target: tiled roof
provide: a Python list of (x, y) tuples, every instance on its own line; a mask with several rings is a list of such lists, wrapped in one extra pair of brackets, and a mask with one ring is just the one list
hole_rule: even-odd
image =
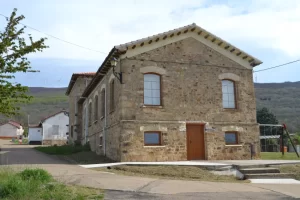
[(20, 126), (22, 125), (18, 122), (11, 120), (5, 123), (0, 124), (0, 127), (2, 125), (9, 124), (18, 128), (22, 127)]
[(67, 112), (66, 110), (62, 110), (58, 112), (57, 112), (46, 117), (41, 120), (41, 123), (50, 118), (58, 114), (62, 113)]
[(39, 124), (29, 124), (29, 128), (37, 128), (42, 126)]
[(69, 94), (71, 91), (78, 77), (92, 77), (96, 75), (96, 72), (82, 72), (78, 73), (73, 73), (67, 89), (66, 94), (66, 95), (70, 95)]
[(142, 46), (147, 43), (151, 44), (152, 43), (167, 39), (168, 38), (175, 37), (188, 32), (194, 32), (199, 34), (197, 35), (202, 35), (207, 40), (209, 40), (216, 45), (220, 46), (234, 54), (238, 57), (242, 57), (250, 63), (251, 63), (253, 67), (262, 63), (261, 61), (254, 57), (241, 50), (233, 45), (227, 42), (213, 34), (202, 28), (194, 23), (189, 25), (178, 28), (165, 32), (154, 35), (144, 38), (115, 46), (115, 48), (119, 50), (126, 51), (129, 49), (133, 49), (139, 46)]
[[(81, 97), (87, 97), (96, 86), (110, 69), (111, 68), (110, 61), (112, 57), (119, 58), (120, 55), (124, 54), (128, 51), (146, 45), (150, 45), (160, 41), (166, 40), (170, 38), (177, 37), (184, 34), (192, 32), (203, 38), (217, 47), (222, 48), (227, 51), (234, 56), (238, 57), (243, 60), (249, 63), (252, 68), (262, 63), (260, 60), (250, 55), (231, 44), (211, 33), (202, 28), (194, 23), (189, 25), (168, 31), (137, 40), (122, 44), (114, 46), (101, 65), (96, 74), (93, 78), (89, 84), (85, 89)], [(85, 98), (81, 98), (78, 102), (83, 103)]]
[(73, 73), (73, 75), (78, 75), (89, 76), (93, 76), (97, 73), (95, 72), (83, 72), (79, 73)]

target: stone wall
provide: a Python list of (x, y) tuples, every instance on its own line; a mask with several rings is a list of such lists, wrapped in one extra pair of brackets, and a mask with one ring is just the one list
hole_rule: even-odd
[[(84, 106), (88, 109), (89, 102), (92, 106), (91, 115), (91, 122), (88, 127), (88, 137), (89, 141), (92, 151), (95, 151), (97, 154), (104, 155), (104, 154), (113, 160), (120, 160), (120, 144), (119, 140), (120, 134), (120, 127), (119, 129), (121, 104), (120, 105), (121, 89), (122, 85), (120, 84), (118, 79), (112, 74), (112, 69), (107, 74), (105, 78), (97, 85), (93, 91), (84, 102)], [(106, 93), (106, 107), (105, 116), (102, 116), (102, 103), (103, 103), (101, 95), (104, 89)], [(111, 84), (114, 80), (114, 107), (115, 108), (111, 109)], [(95, 103), (95, 98), (98, 94), (98, 110), (94, 108), (96, 108)], [(98, 119), (95, 118), (95, 112), (98, 112)], [(103, 144), (100, 144), (100, 137), (102, 137)], [(119, 70), (119, 66), (118, 66), (116, 70)], [(89, 111), (87, 116), (89, 116)]]
[(53, 146), (54, 145), (61, 146), (67, 144), (67, 140), (43, 140), (42, 143), (44, 145), (48, 145)]
[[(189, 121), (200, 120), (208, 122), (241, 122), (256, 123), (256, 109), (252, 70), (249, 70), (226, 57), (216, 52), (192, 38), (188, 38), (179, 42), (168, 45), (139, 55), (122, 61), (122, 69), (125, 73), (122, 97), (122, 119), (127, 120), (166, 120)], [(162, 96), (162, 107), (143, 107), (143, 77), (142, 68), (150, 66), (157, 67), (166, 70), (166, 74), (162, 74), (161, 78)], [(230, 73), (240, 77), (240, 81), (236, 82), (237, 109), (224, 109), (222, 105), (222, 83), (218, 76), (226, 73)], [(154, 62), (155, 60), (160, 62)]]
[[(122, 60), (122, 71), (124, 71), (124, 84), (122, 88), (122, 116), (121, 143), (122, 161), (155, 161), (178, 160), (186, 160), (186, 132), (178, 131), (183, 122), (203, 122), (208, 124), (207, 129), (213, 126), (215, 131), (205, 131), (205, 141), (206, 159), (210, 160), (219, 159), (250, 159), (250, 143), (255, 144), (256, 150), (259, 155), (259, 133), (256, 121), (256, 109), (252, 70), (247, 69), (192, 38), (189, 38), (136, 56)], [(152, 71), (161, 75), (161, 82), (162, 106), (152, 107), (143, 105), (143, 73)], [(230, 79), (235, 81), (237, 109), (224, 109), (222, 102), (222, 79)], [(157, 126), (164, 127), (163, 138), (164, 145), (160, 147), (144, 147), (143, 130), (140, 129), (146, 125), (153, 131), (157, 130)], [(225, 130), (228, 126), (232, 127), (227, 131), (239, 129), (239, 145), (225, 145)], [(171, 123), (163, 124), (166, 120)]]
[[(101, 89), (106, 88), (107, 94), (106, 98), (107, 104), (106, 118), (93, 119), (88, 129), (88, 136), (92, 150), (104, 155), (104, 145), (98, 145), (101, 135), (106, 145), (106, 155), (113, 160), (130, 161), (154, 161), (187, 160), (186, 133), (184, 128), (186, 122), (199, 122), (206, 123), (205, 142), (206, 159), (210, 160), (219, 159), (250, 159), (250, 149), (249, 144), (253, 142), (259, 154), (259, 133), (256, 121), (256, 109), (252, 70), (249, 70), (192, 38), (187, 39), (164, 46), (133, 57), (122, 59), (117, 67), (116, 71), (120, 71), (120, 64), (123, 75), (123, 84), (119, 84), (117, 78), (115, 86), (115, 110), (110, 112), (109, 105), (110, 97), (109, 82), (113, 76), (111, 70), (107, 74), (85, 101), (83, 105), (87, 108), (90, 101), (94, 107), (94, 98), (98, 93), (100, 102)], [(161, 85), (162, 105), (154, 107), (143, 105), (144, 73), (152, 71), (161, 75)], [(230, 79), (235, 81), (237, 105), (237, 109), (224, 109), (222, 103), (222, 79)], [(162, 131), (162, 145), (154, 147), (144, 146), (144, 132), (146, 131)], [(239, 140), (239, 145), (225, 145), (224, 135), (226, 131), (238, 130)], [(96, 111), (101, 113), (101, 103), (99, 103), (99, 110), (92, 109), (92, 117)], [(106, 137), (104, 140), (104, 131), (106, 120)]]
[[(169, 123), (155, 123), (122, 121), (122, 125), (121, 146), (121, 161), (125, 162), (126, 161), (173, 161), (186, 160), (187, 156), (186, 143), (186, 131), (180, 131), (180, 126), (185, 125), (185, 124), (173, 122)], [(162, 146), (144, 146), (144, 131), (161, 131), (162, 136)]]
[[(82, 114), (82, 110), (81, 105), (78, 105), (77, 102), (81, 96), (84, 90), (91, 80), (93, 78), (89, 77), (78, 77), (72, 89), (69, 94), (69, 141), (72, 143), (76, 140), (80, 139), (82, 135), (81, 131), (82, 129), (80, 125), (81, 125)], [(77, 105), (77, 113), (75, 112), (76, 108)], [(77, 114), (77, 116), (74, 115)]]

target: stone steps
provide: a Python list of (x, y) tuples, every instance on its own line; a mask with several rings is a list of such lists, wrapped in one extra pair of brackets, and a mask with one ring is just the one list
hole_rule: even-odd
[(244, 175), (244, 179), (286, 179), (295, 178), (294, 174), (284, 173), (280, 173), (280, 171), (278, 168), (270, 167), (266, 165), (239, 165), (241, 166), (236, 166), (239, 171)]
[(255, 174), (244, 174), (244, 179), (286, 179), (295, 178), (294, 175), (295, 174), (283, 173), (264, 173), (260, 174), (259, 173)]
[(277, 168), (271, 168), (265, 167), (267, 168), (252, 168), (240, 169), (239, 171), (244, 174), (261, 174), (276, 173), (280, 173), (280, 170)]

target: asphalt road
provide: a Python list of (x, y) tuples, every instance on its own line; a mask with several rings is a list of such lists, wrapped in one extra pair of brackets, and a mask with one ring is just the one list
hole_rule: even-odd
[(42, 168), (50, 172), (56, 179), (65, 183), (74, 184), (90, 187), (105, 189), (105, 199), (110, 200), (117, 200), (121, 199), (128, 200), (153, 200), (197, 200), (201, 199), (208, 200), (214, 200), (251, 199), (256, 200), (260, 199), (271, 200), (275, 200), (280, 199), (284, 200), (295, 199), (291, 197), (300, 197), (300, 185), (289, 185), (251, 184), (229, 183), (204, 182), (198, 181), (168, 180), (139, 177), (132, 177), (108, 173), (100, 172), (83, 168), (77, 165), (71, 164), (56, 157), (44, 154), (33, 149), (32, 146), (24, 145), (15, 145), (0, 139), (0, 166), (3, 165), (20, 168), (30, 166)]

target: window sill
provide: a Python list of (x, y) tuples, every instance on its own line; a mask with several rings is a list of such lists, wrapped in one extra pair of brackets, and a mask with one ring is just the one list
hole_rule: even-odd
[(108, 113), (111, 114), (116, 110), (113, 110)]
[(227, 144), (229, 145), (225, 145), (225, 147), (242, 147), (244, 145), (238, 144), (231, 144), (233, 145)]
[(97, 120), (92, 123), (95, 124), (99, 121)]
[(100, 147), (102, 147), (102, 145), (97, 145)]
[(236, 108), (223, 108), (223, 111), (234, 112), (240, 111)]
[(163, 108), (163, 106), (157, 105), (143, 105), (142, 108), (161, 108), (159, 109)]
[(104, 117), (103, 115), (100, 119), (100, 120), (104, 119)]
[(158, 146), (153, 145), (145, 146), (144, 144), (144, 148), (163, 148), (167, 146), (161, 145), (156, 145)]

